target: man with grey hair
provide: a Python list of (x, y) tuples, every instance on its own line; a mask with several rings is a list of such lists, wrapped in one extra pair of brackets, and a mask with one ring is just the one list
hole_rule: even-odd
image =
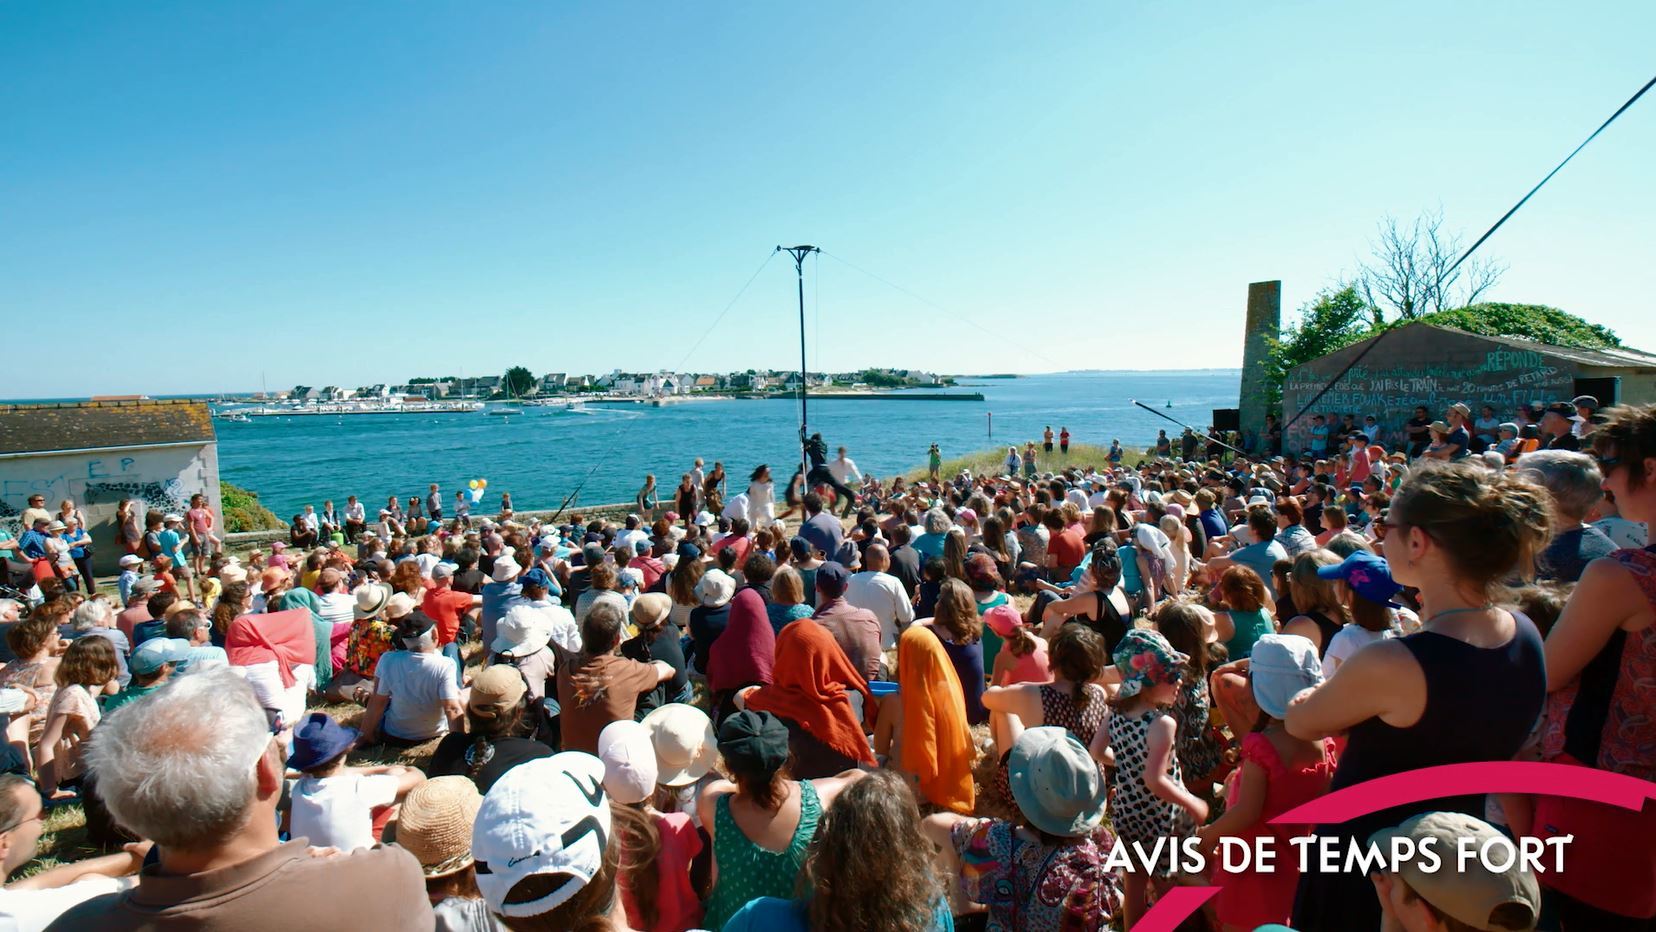
[(176, 671), (179, 675), (196, 673), (229, 666), (227, 651), (211, 643), (212, 626), (210, 617), (198, 609), (187, 609), (175, 613), (165, 621), (166, 637), (189, 642), (189, 655)]
[(361, 742), (407, 747), (463, 729), (465, 693), (455, 674), (455, 660), (440, 652), (434, 620), (416, 610), (397, 622), (397, 649), (382, 654), (375, 672), (373, 694), (368, 700), (361, 724)]
[(278, 837), (277, 809), (284, 783), (285, 748), (249, 686), (231, 670), (215, 670), (183, 678), (104, 717), (92, 739), (85, 758), (113, 817), (123, 826), (155, 843), (159, 861), (141, 871), (136, 889), (97, 897), (68, 910), (47, 928), (54, 930), (151, 930), (220, 928), (278, 930), (339, 927), (345, 910), (382, 928), (432, 930), (434, 921), (420, 865), (406, 850), (395, 846), (360, 849), (348, 854), (310, 849), (303, 837), (283, 844)]
[(1590, 561), (1612, 554), (1618, 547), (1603, 531), (1586, 520), (1589, 513), (1602, 497), (1602, 475), (1595, 461), (1587, 454), (1559, 449), (1547, 449), (1521, 455), (1516, 464), (1518, 474), (1543, 485), (1551, 497), (1554, 532), (1551, 541), (1535, 562), (1538, 579), (1576, 583)]

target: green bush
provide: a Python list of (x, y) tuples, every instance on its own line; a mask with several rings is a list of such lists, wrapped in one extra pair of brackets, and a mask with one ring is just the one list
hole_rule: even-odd
[(279, 529), (287, 526), (276, 515), (259, 503), (258, 494), (221, 480), (220, 485), (221, 499), (226, 532), (240, 532)]
[(1423, 322), (1450, 327), (1485, 336), (1522, 338), (1554, 346), (1599, 349), (1621, 347), (1621, 341), (1613, 331), (1553, 307), (1540, 305), (1488, 302), (1426, 315), (1421, 318)]

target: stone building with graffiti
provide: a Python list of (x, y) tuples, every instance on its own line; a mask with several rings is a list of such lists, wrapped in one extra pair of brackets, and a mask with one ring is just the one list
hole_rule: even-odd
[(1626, 348), (1586, 349), (1554, 346), (1516, 338), (1484, 336), (1416, 322), (1344, 348), (1290, 370), (1283, 386), (1283, 411), (1291, 418), (1361, 353), (1370, 350), (1325, 393), (1305, 416), (1291, 426), (1284, 445), (1289, 449), (1306, 449), (1313, 414), (1337, 415), (1354, 414), (1359, 424), (1366, 415), (1374, 415), (1388, 438), (1397, 438), (1416, 406), (1425, 405), (1433, 419), (1442, 419), (1451, 403), (1464, 402), (1477, 414), (1481, 405), (1491, 405), (1501, 421), (1512, 420), (1521, 406), (1571, 399), (1583, 393), (1597, 397), (1603, 405), (1656, 402), (1656, 355)]
[(143, 399), (31, 405), (0, 405), (0, 522), (17, 533), (17, 520), (31, 495), (44, 495), (46, 509), (55, 514), (63, 498), (72, 499), (85, 513), (94, 542), (94, 559), (97, 572), (112, 572), (123, 551), (116, 541), (115, 513), (122, 498), (135, 498), (141, 510), (184, 513), (193, 494), (205, 493), (216, 516), (222, 516), (215, 429), (205, 402)]

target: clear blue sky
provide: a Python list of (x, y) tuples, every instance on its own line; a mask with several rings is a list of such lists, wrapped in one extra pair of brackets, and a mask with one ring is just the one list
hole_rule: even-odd
[[(1441, 207), (1450, 226), (1473, 238), (1655, 71), (1652, 3), (1325, 3), (439, 4), (49, 3), (0, 5), (0, 294), (13, 366), (41, 395), (232, 390), (390, 381), (418, 374), (673, 368), (708, 370), (797, 365), (792, 266), (777, 258), (699, 349), (693, 344), (776, 243), (812, 242), (984, 327), (1015, 326), (1017, 335), (993, 338), (828, 257), (806, 284), (820, 311), (812, 368), (896, 365), (955, 371), (1238, 366), (1246, 283), (1280, 277), (1289, 310), (1356, 264), (1381, 216)], [(1614, 328), (1631, 344), (1656, 350), (1651, 218), (1656, 216), (1656, 92), (1585, 151), (1485, 248), (1512, 266), (1492, 299), (1554, 304)]]

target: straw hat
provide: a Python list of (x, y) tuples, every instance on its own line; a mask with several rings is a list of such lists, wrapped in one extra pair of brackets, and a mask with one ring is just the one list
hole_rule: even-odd
[(356, 621), (375, 616), (384, 610), (391, 594), (389, 588), (376, 583), (367, 583), (357, 588), (354, 592), (355, 603), (353, 613)]
[(473, 824), (483, 798), (474, 783), (465, 776), (439, 776), (426, 781), (409, 792), (402, 802), (396, 830), (396, 843), (410, 852), (420, 863), (427, 878), (443, 877), (460, 871), (473, 864), (471, 845)]

